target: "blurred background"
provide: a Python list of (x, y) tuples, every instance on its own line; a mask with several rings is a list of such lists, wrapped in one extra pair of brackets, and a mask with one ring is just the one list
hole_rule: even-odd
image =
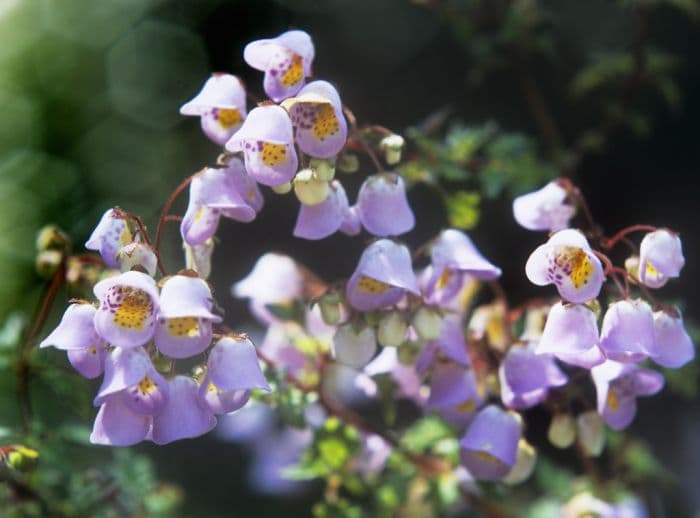
[[(686, 321), (700, 322), (698, 283), (698, 179), (700, 120), (700, 8), (694, 0), (491, 0), (381, 0), (255, 0), (0, 0), (0, 322), (4, 322), (0, 346), (11, 342), (11, 333), (34, 311), (45, 283), (35, 272), (35, 237), (41, 226), (53, 222), (69, 234), (78, 251), (106, 209), (116, 205), (141, 216), (152, 230), (167, 197), (185, 177), (214, 161), (220, 150), (202, 135), (198, 120), (179, 116), (178, 107), (195, 94), (212, 71), (236, 73), (257, 96), (262, 98), (262, 74), (244, 65), (241, 52), (246, 43), (294, 28), (307, 30), (316, 45), (314, 76), (333, 82), (361, 123), (378, 123), (408, 137), (431, 139), (433, 147), (461, 127), (503, 135), (502, 144), (531, 173), (528, 181), (498, 182), (513, 173), (500, 155), (485, 174), (458, 178), (459, 189), (488, 191), (478, 202), (478, 222), (466, 223), (484, 255), (504, 269), (504, 286), (516, 303), (534, 294), (523, 274), (524, 261), (542, 237), (518, 228), (511, 216), (511, 196), (566, 173), (580, 186), (598, 223), (609, 233), (636, 222), (667, 226), (681, 233), (687, 262), (680, 282), (670, 284), (663, 294), (672, 300), (683, 300)], [(265, 480), (265, 466), (251, 477), (252, 448), (225, 442), (215, 434), (162, 447), (144, 445), (134, 449), (140, 456), (99, 448), (74, 450), (81, 466), (110, 461), (139, 476), (174, 484), (158, 487), (160, 497), (181, 499), (184, 516), (307, 515), (320, 487), (255, 484), (255, 477)], [(291, 255), (329, 281), (347, 276), (358, 259), (364, 240), (341, 235), (311, 243), (291, 237), (298, 204), (292, 196), (278, 197), (267, 190), (265, 210), (248, 226), (223, 220), (211, 278), (229, 325), (239, 330), (251, 325), (246, 305), (229, 297), (229, 286), (244, 276), (263, 252), (275, 250)], [(691, 365), (677, 381), (685, 397), (671, 392), (641, 401), (633, 432), (646, 439), (665, 467), (667, 483), (659, 490), (667, 516), (683, 516), (700, 509), (697, 481), (700, 470), (700, 403), (695, 396), (699, 370)], [(32, 391), (36, 412), (46, 428), (90, 423), (89, 401), (95, 388), (85, 381), (83, 394), (56, 398), (50, 380), (38, 380)], [(409, 196), (419, 221), (405, 240), (414, 247), (431, 238), (454, 217), (444, 207), (444, 193), (417, 177)], [(18, 421), (12, 373), (0, 371), (0, 427), (10, 430)], [(168, 226), (164, 246), (166, 266), (182, 264), (178, 227)], [(64, 293), (46, 330), (52, 329), (67, 301)], [(363, 173), (347, 183), (353, 201)], [(50, 350), (49, 360), (66, 367), (63, 355)], [(409, 163), (420, 148), (409, 139), (407, 154)], [(187, 199), (183, 195), (172, 212), (183, 213)]]

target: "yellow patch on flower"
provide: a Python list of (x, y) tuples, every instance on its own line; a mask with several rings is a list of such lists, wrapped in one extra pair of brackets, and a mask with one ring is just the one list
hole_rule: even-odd
[(326, 138), (338, 132), (339, 130), (339, 124), (332, 105), (330, 104), (322, 104), (317, 106), (316, 120), (313, 127), (313, 134), (317, 139), (322, 141)]
[(476, 407), (476, 402), (473, 400), (468, 400), (456, 406), (457, 411), (464, 413), (468, 413), (473, 411)]
[(303, 78), (303, 67), (301, 55), (295, 54), (292, 59), (292, 63), (291, 64), (285, 73), (281, 76), (280, 81), (283, 86), (288, 87), (295, 85), (300, 82)]
[(199, 336), (199, 322), (197, 318), (193, 317), (181, 317), (179, 318), (171, 318), (167, 320), (167, 328), (170, 335), (178, 337), (194, 337)]
[(658, 270), (649, 262), (647, 260), (645, 270), (646, 268), (646, 275), (650, 277), (657, 277), (659, 274)]
[(280, 144), (264, 143), (262, 150), (262, 160), (265, 165), (270, 166), (276, 166), (284, 163), (286, 159), (286, 145)]
[(491, 454), (487, 452), (483, 451), (473, 451), (472, 454), (479, 459), (488, 463), (500, 465), (502, 463), (498, 458)]
[(229, 109), (217, 109), (217, 119), (220, 125), (225, 129), (229, 129), (241, 123), (243, 119), (239, 111), (239, 110), (233, 108)]
[(391, 289), (390, 285), (367, 276), (362, 276), (359, 280), (357, 284), (357, 289), (362, 292), (372, 294), (381, 294)]
[(132, 242), (132, 235), (130, 230), (128, 224), (125, 223), (124, 227), (120, 235), (119, 242), (120, 247), (128, 244)]
[(585, 251), (579, 248), (571, 247), (566, 247), (556, 256), (556, 264), (564, 270), (568, 275), (572, 283), (576, 289), (580, 289), (585, 284), (587, 284), (589, 279), (593, 272), (593, 264)]
[(145, 326), (147, 319), (151, 314), (153, 308), (150, 296), (142, 290), (128, 287), (121, 287), (120, 292), (122, 299), (114, 314), (114, 323), (119, 326), (127, 329), (136, 330), (143, 330)]
[(449, 269), (448, 268), (444, 268), (442, 273), (436, 283), (436, 288), (438, 289), (442, 289), (446, 286), (447, 286), (451, 278), (451, 273)]
[(138, 384), (138, 389), (141, 394), (145, 396), (153, 392), (157, 389), (157, 386), (153, 380), (148, 376), (144, 376), (144, 377)]
[(613, 411), (618, 411), (620, 404), (619, 397), (617, 393), (613, 388), (608, 391), (606, 402), (606, 406)]

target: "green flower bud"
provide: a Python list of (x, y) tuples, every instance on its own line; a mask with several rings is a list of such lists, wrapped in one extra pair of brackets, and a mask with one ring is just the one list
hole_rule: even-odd
[(294, 190), (297, 197), (302, 204), (309, 205), (316, 205), (321, 203), (326, 199), (330, 192), (330, 188), (328, 182), (319, 180), (315, 177), (311, 169), (304, 169), (298, 172), (293, 182)]
[(434, 310), (423, 306), (413, 315), (412, 324), (418, 335), (418, 336), (424, 340), (433, 340), (439, 338), (442, 325), (442, 316)]
[(335, 175), (335, 165), (334, 160), (328, 159), (312, 158), (309, 162), (309, 166), (312, 170), (317, 180), (324, 181), (329, 181), (333, 179)]
[(414, 364), (422, 349), (420, 342), (408, 341), (401, 345), (397, 350), (398, 354), (398, 358), (399, 362), (405, 365), (410, 365)]
[(593, 457), (599, 456), (603, 451), (605, 444), (605, 425), (602, 419), (596, 411), (590, 410), (578, 416), (577, 421), (578, 435), (581, 446), (586, 454)]
[(548, 431), (548, 439), (551, 444), (558, 448), (564, 449), (570, 447), (573, 443), (576, 437), (576, 423), (571, 415), (567, 414), (556, 414), (552, 419)]
[(27, 472), (33, 470), (36, 466), (39, 454), (36, 450), (22, 446), (17, 446), (14, 450), (8, 453), (6, 458), (6, 462), (9, 467), (18, 471)]
[(49, 279), (57, 272), (61, 265), (63, 258), (63, 251), (52, 249), (47, 249), (39, 252), (36, 258), (35, 263), (36, 270), (39, 276), (45, 279)]
[(36, 245), (38, 251), (51, 250), (67, 250), (70, 246), (70, 238), (55, 225), (45, 225), (39, 232), (37, 236)]
[(509, 485), (517, 485), (527, 480), (532, 474), (535, 468), (537, 459), (537, 451), (526, 440), (521, 438), (518, 443), (516, 463), (508, 474), (502, 481)]
[(407, 328), (407, 323), (399, 312), (393, 311), (384, 315), (380, 320), (378, 324), (377, 337), (379, 344), (386, 347), (397, 347), (403, 343)]
[(338, 157), (337, 161), (336, 166), (341, 172), (350, 174), (359, 171), (359, 160), (356, 154), (348, 153), (343, 153)]
[(383, 138), (380, 142), (379, 147), (385, 154), (385, 161), (390, 165), (397, 164), (401, 159), (402, 150), (405, 142), (402, 136), (395, 134), (393, 134)]
[(281, 184), (273, 186), (271, 188), (276, 194), (280, 194), (281, 195), (286, 194), (290, 192), (292, 188), (292, 183), (290, 182), (286, 182)]
[(331, 295), (326, 295), (321, 298), (318, 303), (322, 318), (325, 323), (329, 325), (335, 325), (340, 321), (341, 313), (341, 304), (339, 296), (336, 294), (329, 294)]

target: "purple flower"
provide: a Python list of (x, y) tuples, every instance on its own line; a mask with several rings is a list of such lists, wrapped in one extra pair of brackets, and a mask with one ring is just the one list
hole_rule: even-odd
[(105, 212), (85, 245), (86, 249), (99, 251), (100, 255), (107, 266), (111, 268), (119, 268), (119, 262), (117, 256), (119, 249), (132, 241), (132, 234), (126, 221), (119, 211), (114, 209), (110, 209)]
[(566, 228), (575, 212), (575, 207), (565, 203), (567, 199), (567, 191), (556, 181), (552, 181), (542, 188), (536, 191), (515, 198), (513, 205), (513, 213), (516, 220), (521, 226), (529, 230), (555, 232)]
[(550, 387), (557, 387), (565, 385), (569, 379), (557, 366), (552, 355), (535, 354), (534, 344), (530, 343), (526, 347), (512, 346), (499, 368), (499, 377), (501, 388), (501, 398), (506, 407), (516, 409), (526, 409), (538, 404), (546, 399)]
[(153, 424), (151, 436), (155, 443), (161, 445), (181, 439), (197, 437), (206, 433), (213, 429), (217, 422), (212, 412), (199, 403), (199, 386), (196, 381), (188, 377), (179, 375), (169, 381), (170, 396), (165, 406), (159, 414), (153, 418)]
[(238, 337), (226, 336), (219, 340), (210, 352), (207, 367), (207, 379), (220, 390), (227, 391), (247, 390), (257, 388), (270, 391), (270, 388), (260, 368), (254, 344), (245, 336)]
[(267, 327), (266, 333), (260, 348), (265, 355), (273, 360), (279, 367), (284, 369), (292, 375), (299, 376), (307, 366), (306, 355), (294, 345), (295, 337), (300, 336), (304, 336), (304, 332), (296, 322), (271, 322)]
[(340, 227), (340, 231), (348, 235), (353, 236), (359, 234), (361, 231), (362, 227), (357, 208), (357, 206), (352, 206), (346, 211), (342, 222)]
[(576, 304), (566, 304), (559, 302), (551, 307), (540, 339), (536, 347), (536, 354), (552, 354), (561, 361), (588, 369), (603, 362), (605, 358), (599, 346), (598, 327), (595, 314), (585, 306)]
[(475, 478), (485, 480), (497, 480), (506, 476), (516, 462), (517, 448), (521, 433), (519, 421), (513, 414), (505, 411), (494, 405), (489, 405), (476, 414), (460, 443), (461, 450), (460, 454), (461, 462)]
[(210, 382), (209, 378), (205, 377), (202, 382), (199, 389), (198, 396), (200, 405), (208, 409), (214, 414), (224, 414), (236, 411), (244, 406), (249, 401), (250, 395), (250, 390), (240, 390), (226, 391), (219, 388)]
[(664, 229), (660, 229), (645, 235), (640, 246), (640, 256), (638, 276), (642, 283), (652, 288), (659, 288), (666, 284), (669, 278), (676, 278), (685, 264), (680, 237), (676, 234)]
[(448, 314), (443, 317), (439, 338), (426, 342), (425, 346), (415, 365), (419, 371), (425, 370), (433, 362), (438, 351), (442, 353), (444, 357), (465, 367), (470, 365), (471, 363), (467, 350), (467, 343), (462, 328), (462, 319), (460, 315), (456, 314)]
[(459, 428), (463, 429), (481, 404), (482, 400), (478, 391), (476, 379), (472, 370), (453, 363), (436, 363), (433, 367), (430, 379), (430, 395), (424, 407), (429, 410), (435, 410), (447, 421)]
[(239, 159), (233, 158), (227, 168), (207, 168), (192, 179), (190, 186), (190, 195), (187, 209), (181, 224), (181, 233), (184, 241), (190, 245), (198, 245), (203, 243), (213, 236), (217, 231), (219, 220), (222, 215), (241, 222), (250, 222), (255, 218), (256, 210), (244, 200), (239, 189), (247, 176), (243, 165)]
[(349, 209), (348, 200), (344, 189), (341, 183), (335, 180), (329, 183), (330, 191), (325, 200), (318, 204), (314, 205), (301, 204), (294, 230), (293, 235), (297, 237), (314, 240), (318, 239), (322, 239), (329, 236), (340, 229), (346, 219)]
[[(399, 398), (403, 397), (411, 399), (419, 406), (423, 406), (425, 402), (425, 397), (421, 390), (421, 378), (414, 365), (405, 365), (399, 361), (397, 347), (384, 347), (380, 352), (363, 370), (365, 375), (369, 376), (373, 376), (381, 374), (389, 374), (397, 386), (395, 397)], [(366, 391), (368, 396), (374, 396), (376, 393), (376, 384), (364, 388), (371, 389)]]
[(144, 344), (152, 338), (155, 331), (156, 317), (158, 310), (158, 292), (154, 280), (147, 275), (136, 271), (130, 271), (98, 282), (94, 287), (94, 294), (100, 302), (94, 321), (97, 332), (101, 338), (118, 347), (136, 347)]
[(257, 182), (270, 186), (275, 186), (290, 181), (297, 171), (298, 161), (293, 141), (293, 131), (292, 124), (286, 111), (278, 106), (262, 106), (254, 109), (250, 112), (242, 127), (226, 144), (226, 149), (233, 152), (244, 152), (245, 166), (247, 171)]
[(607, 358), (621, 362), (638, 362), (649, 356), (656, 356), (656, 346), (653, 314), (649, 305), (641, 299), (631, 301), (623, 300), (610, 304), (603, 318), (600, 340), (600, 346)]
[(258, 70), (265, 72), (264, 81), (264, 90), (276, 103), (285, 98), (296, 94), (303, 86), (306, 78), (311, 75), (311, 66), (314, 56), (314, 47), (310, 37), (305, 31), (293, 30), (284, 33), (273, 39), (262, 39), (251, 42), (244, 48), (244, 59), (248, 65)]
[(636, 397), (656, 394), (664, 387), (664, 380), (662, 375), (652, 370), (641, 368), (633, 364), (626, 364), (610, 360), (591, 369), (592, 377), (596, 388), (598, 412), (608, 425), (617, 431), (629, 426), (636, 412)]
[(111, 397), (106, 399), (100, 408), (96, 417), (90, 437), (90, 443), (117, 446), (129, 446), (137, 443), (147, 438), (151, 430), (152, 418), (132, 411), (124, 402), (121, 397)]
[(336, 89), (329, 83), (325, 81), (314, 81), (302, 88), (297, 97), (286, 99), (281, 105), (289, 112), (292, 123), (296, 128), (296, 141), (302, 151), (313, 157), (322, 158), (330, 158), (338, 154), (345, 144), (347, 136), (347, 125), (342, 110), (342, 103)]
[(221, 322), (223, 318), (212, 313), (213, 301), (210, 289), (206, 282), (199, 278), (182, 275), (176, 275), (167, 279), (162, 287), (160, 298), (160, 310), (154, 339), (156, 347), (164, 354), (173, 358), (186, 358), (203, 352), (210, 344), (212, 336), (212, 324)]
[(541, 286), (555, 284), (560, 296), (569, 302), (582, 303), (597, 298), (604, 280), (603, 269), (599, 259), (594, 254), (585, 237), (578, 230), (568, 229), (557, 232), (545, 244), (540, 246), (530, 255), (526, 265), (526, 273), (529, 280), (535, 284)]
[(214, 73), (206, 82), (200, 92), (192, 99), (179, 108), (181, 115), (200, 116), (201, 126), (208, 138), (222, 147), (240, 127), (246, 116), (246, 92), (241, 82), (236, 76), (223, 73)]
[(381, 239), (368, 246), (363, 253), (356, 269), (348, 282), (346, 289), (346, 295), (349, 302), (353, 307), (361, 311), (368, 311), (397, 304), (407, 291), (418, 295), (419, 291), (416, 278), (412, 269), (410, 253), (406, 247), (385, 239)]
[(102, 374), (106, 353), (106, 342), (97, 335), (94, 324), (95, 307), (90, 304), (71, 304), (66, 310), (58, 326), (40, 344), (41, 348), (52, 346), (62, 350), (66, 350), (71, 364), (82, 376), (92, 379)]
[(695, 358), (694, 346), (692, 341), (684, 327), (682, 317), (677, 307), (671, 309), (658, 311), (653, 313), (656, 347), (656, 351), (652, 358), (658, 364), (668, 368), (678, 368)]
[(363, 183), (358, 194), (356, 207), (360, 221), (367, 231), (374, 235), (382, 237), (399, 235), (409, 231), (414, 227), (415, 217), (407, 201), (404, 181), (402, 177), (395, 173), (383, 173), (367, 177)]

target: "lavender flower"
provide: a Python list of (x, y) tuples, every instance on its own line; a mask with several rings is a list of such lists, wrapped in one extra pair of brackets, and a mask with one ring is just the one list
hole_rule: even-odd
[(132, 241), (132, 234), (126, 221), (120, 212), (114, 209), (110, 209), (105, 212), (85, 245), (86, 249), (99, 251), (100, 255), (107, 266), (111, 268), (119, 268), (119, 262), (117, 256), (119, 249)]
[(685, 263), (680, 237), (676, 234), (664, 229), (660, 229), (645, 235), (640, 246), (640, 256), (638, 276), (642, 283), (652, 288), (659, 288), (666, 284), (669, 278), (678, 277)]
[(656, 348), (655, 354), (651, 358), (658, 364), (668, 368), (678, 368), (695, 358), (695, 352), (693, 342), (686, 331), (683, 324), (683, 320), (679, 310), (675, 307), (667, 310), (661, 310), (653, 313)]
[(595, 314), (585, 306), (577, 304), (566, 304), (559, 302), (551, 307), (541, 336), (535, 350), (536, 354), (551, 354), (563, 362), (589, 369), (603, 362), (605, 358), (599, 346), (598, 327)]
[(653, 314), (649, 305), (641, 299), (631, 301), (623, 300), (610, 304), (603, 318), (600, 340), (600, 346), (607, 358), (621, 362), (638, 362), (649, 356), (656, 356), (656, 346)]
[(521, 226), (529, 230), (555, 232), (566, 228), (575, 212), (575, 207), (566, 203), (568, 193), (557, 181), (552, 181), (539, 190), (516, 197), (513, 203), (513, 213), (516, 220)]
[(318, 204), (314, 205), (301, 204), (293, 234), (297, 237), (314, 240), (328, 237), (342, 227), (348, 216), (349, 204), (345, 191), (341, 183), (335, 180), (329, 183), (330, 191), (325, 200)]
[(374, 235), (382, 237), (399, 235), (411, 230), (415, 224), (415, 217), (407, 201), (404, 181), (402, 177), (395, 173), (383, 173), (367, 177), (360, 189), (357, 200), (357, 213), (362, 224), (367, 231)]
[(482, 399), (478, 391), (476, 379), (472, 370), (453, 363), (436, 363), (433, 367), (430, 379), (430, 395), (424, 407), (428, 410), (435, 410), (447, 421), (459, 428), (464, 429), (474, 413), (482, 403)]

